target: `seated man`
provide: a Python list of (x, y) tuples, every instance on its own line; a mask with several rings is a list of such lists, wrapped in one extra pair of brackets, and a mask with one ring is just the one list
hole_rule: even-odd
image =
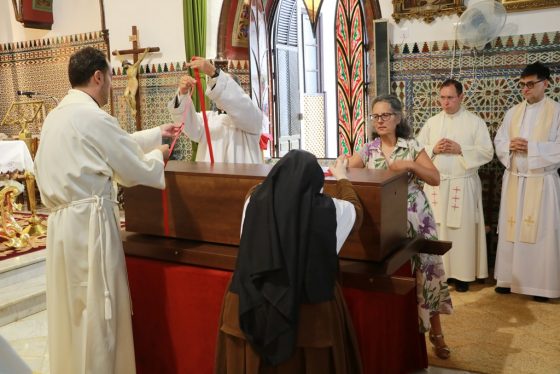
[[(206, 111), (212, 144), (215, 162), (238, 163), (261, 163), (263, 159), (259, 144), (263, 120), (263, 113), (230, 75), (214, 67), (209, 60), (198, 58), (192, 60), (187, 66), (200, 71), (209, 77), (206, 95), (215, 103), (217, 108), (227, 113), (212, 111)], [(196, 86), (196, 80), (187, 75), (181, 77), (177, 96), (169, 102), (168, 108), (175, 122), (184, 122), (185, 126), (184, 131), (190, 139), (198, 143), (196, 161), (210, 161), (202, 114), (196, 112), (190, 97)]]

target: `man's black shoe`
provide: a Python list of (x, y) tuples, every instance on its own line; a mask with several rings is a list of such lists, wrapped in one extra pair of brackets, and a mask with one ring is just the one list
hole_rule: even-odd
[(467, 292), (469, 289), (469, 283), (464, 281), (456, 280), (455, 283), (455, 290), (458, 292)]
[(539, 302), (548, 302), (549, 300), (549, 298), (547, 297), (537, 296), (533, 296), (533, 300)]
[(505, 287), (495, 287), (495, 292), (502, 294), (507, 294), (511, 293), (511, 288)]

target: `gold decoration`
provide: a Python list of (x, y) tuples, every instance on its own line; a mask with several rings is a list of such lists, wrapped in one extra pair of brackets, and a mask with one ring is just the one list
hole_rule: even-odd
[(33, 138), (29, 128), (31, 124), (36, 124), (39, 128), (46, 115), (44, 101), (40, 100), (35, 100), (33, 101), (29, 101), (13, 102), (4, 117), (0, 125), (12, 125), (17, 126), (21, 129), (18, 135), (18, 138), (26, 143), (32, 157), (34, 158), (37, 146), (37, 142)]
[(40, 100), (36, 100), (30, 101), (13, 102), (3, 119), (1, 125), (18, 125), (21, 129), (18, 137), (21, 139), (26, 138), (30, 138), (31, 134), (29, 130), (29, 126), (34, 123), (40, 123), (46, 114), (45, 112), (44, 101)]
[(36, 211), (37, 202), (35, 192), (35, 178), (33, 174), (27, 171), (25, 173), (25, 179), (27, 191), (28, 196), (29, 208), (31, 212), (31, 216), (28, 221), (29, 223), (29, 227), (28, 231), (29, 235), (34, 236), (43, 235), (47, 233), (47, 229), (41, 222), (41, 218), (37, 216)]
[(430, 23), (434, 21), (435, 17), (457, 14), (459, 17), (465, 9), (464, 2), (463, 0), (393, 0), (394, 12), (392, 15), (396, 23), (399, 23), (401, 19), (422, 19), (425, 23)]
[(24, 229), (18, 224), (13, 215), (13, 210), (21, 210), (21, 204), (16, 203), (16, 197), (20, 192), (16, 186), (8, 185), (0, 190), (0, 219), (1, 223), (0, 230), (0, 236), (7, 239), (6, 246), (13, 248), (25, 248), (29, 243), (30, 236), (28, 235), (29, 228)]
[(521, 11), (525, 11), (538, 9), (549, 8), (557, 6), (560, 6), (560, 0), (500, 0), (506, 9), (511, 12)]

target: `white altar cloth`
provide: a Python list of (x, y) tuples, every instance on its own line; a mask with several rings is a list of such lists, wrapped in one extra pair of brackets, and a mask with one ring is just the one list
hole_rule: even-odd
[(33, 173), (33, 160), (25, 142), (21, 140), (7, 140), (3, 141), (0, 141), (0, 174), (10, 173), (17, 171), (28, 171)]

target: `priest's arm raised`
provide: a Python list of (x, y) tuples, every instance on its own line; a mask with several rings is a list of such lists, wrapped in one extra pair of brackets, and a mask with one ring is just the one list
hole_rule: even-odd
[(260, 135), (262, 126), (263, 116), (262, 112), (245, 92), (239, 84), (227, 73), (220, 71), (214, 85), (211, 78), (206, 94), (216, 104), (217, 108), (226, 112), (231, 118), (233, 126), (241, 130), (251, 134)]
[[(262, 111), (253, 103), (251, 99), (233, 79), (231, 76), (224, 72), (220, 72), (217, 78), (209, 80), (206, 95), (215, 102), (216, 106), (228, 114), (217, 114), (216, 117), (222, 117), (220, 122), (226, 123), (242, 131), (252, 134), (260, 135), (263, 118)], [(184, 75), (181, 79), (179, 86), (177, 96), (168, 103), (168, 109), (172, 116), (175, 122), (182, 122), (184, 113), (186, 107), (185, 130), (189, 138), (198, 143), (204, 134), (204, 129), (201, 114), (196, 112), (190, 96), (195, 88), (196, 82), (194, 78)], [(211, 132), (216, 131), (213, 125), (214, 120), (209, 122)], [(214, 117), (214, 112), (207, 112), (209, 119)], [(225, 120), (229, 115), (229, 121)]]

